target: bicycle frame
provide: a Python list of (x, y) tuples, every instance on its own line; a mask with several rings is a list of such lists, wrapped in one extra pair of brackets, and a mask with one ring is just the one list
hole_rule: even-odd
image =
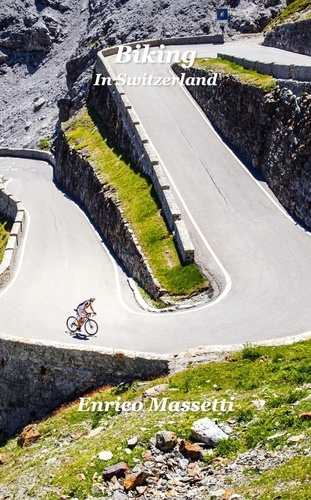
[[(97, 322), (93, 319), (90, 318), (96, 314), (87, 312), (84, 317), (83, 315), (82, 317), (78, 315), (76, 310), (75, 309), (73, 310), (77, 313), (76, 314), (75, 316), (71, 316), (67, 319), (66, 323), (67, 327), (71, 333), (78, 333), (82, 330), (81, 329), (83, 325), (86, 335), (92, 336), (96, 334), (98, 330), (98, 326)], [(78, 329), (78, 319), (82, 319), (79, 330)]]

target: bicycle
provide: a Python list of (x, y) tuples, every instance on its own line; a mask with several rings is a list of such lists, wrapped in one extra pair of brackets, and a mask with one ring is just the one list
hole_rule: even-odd
[[(93, 319), (90, 318), (95, 314), (89, 313), (87, 313), (87, 315), (82, 321), (80, 329), (83, 327), (87, 335), (92, 336), (96, 334), (98, 330), (98, 326), (97, 322)], [(71, 333), (75, 333), (78, 332), (79, 334), (78, 327), (78, 317), (77, 315), (75, 316), (69, 316), (66, 321), (66, 325), (68, 329)], [(78, 311), (75, 308), (74, 311)]]

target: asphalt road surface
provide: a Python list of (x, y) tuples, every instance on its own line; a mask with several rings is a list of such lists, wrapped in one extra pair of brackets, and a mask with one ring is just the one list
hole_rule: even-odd
[[(43, 162), (0, 157), (0, 173), (12, 179), (7, 188), (21, 199), (27, 210), (28, 228), (19, 256), (15, 275), (8, 287), (0, 292), (0, 332), (35, 339), (46, 339), (82, 345), (94, 345), (160, 353), (179, 352), (188, 348), (203, 345), (242, 343), (297, 335), (311, 330), (310, 300), (311, 284), (310, 234), (295, 224), (278, 204), (264, 183), (257, 182), (214, 133), (208, 122), (183, 89), (177, 85), (158, 87), (126, 87), (126, 91), (166, 169), (195, 246), (200, 263), (208, 268), (222, 285), (222, 292), (214, 302), (189, 310), (172, 313), (152, 313), (144, 311), (137, 305), (123, 273), (116, 265), (82, 212), (53, 185), (51, 168)], [(99, 332), (94, 339), (74, 338), (66, 331), (65, 320), (77, 303), (89, 296), (95, 296)], [(168, 65), (113, 64), (116, 74), (121, 72), (134, 76), (147, 72), (154, 75), (170, 75)], [(195, 47), (203, 55), (210, 55), (220, 47), (203, 47)]]

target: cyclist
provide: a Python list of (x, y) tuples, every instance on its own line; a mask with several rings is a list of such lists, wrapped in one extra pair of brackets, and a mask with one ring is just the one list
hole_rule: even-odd
[(80, 331), (83, 321), (88, 315), (87, 309), (90, 308), (94, 315), (96, 313), (93, 308), (92, 304), (95, 300), (95, 298), (91, 298), (84, 301), (77, 306), (77, 313), (78, 317), (77, 326), (77, 331)]

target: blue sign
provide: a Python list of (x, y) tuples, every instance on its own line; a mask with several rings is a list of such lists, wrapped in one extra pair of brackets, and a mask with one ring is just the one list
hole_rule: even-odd
[(226, 8), (222, 8), (224, 9), (217, 9), (217, 21), (223, 21), (221, 22), (228, 21), (228, 9)]

